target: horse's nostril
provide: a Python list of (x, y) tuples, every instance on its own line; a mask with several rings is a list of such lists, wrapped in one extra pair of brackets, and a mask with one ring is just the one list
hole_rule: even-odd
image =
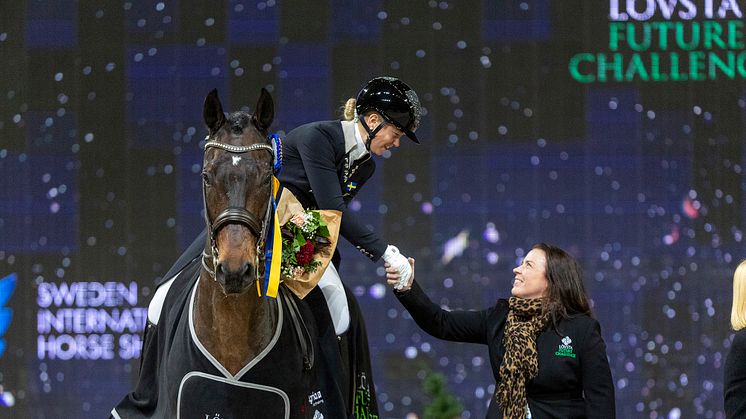
[(225, 270), (225, 269), (222, 263), (218, 263), (214, 265), (215, 271), (215, 273), (214, 280), (219, 283), (224, 284), (226, 279)]
[(255, 272), (253, 264), (247, 263), (244, 266), (243, 272), (242, 276), (245, 281), (251, 281), (253, 276)]

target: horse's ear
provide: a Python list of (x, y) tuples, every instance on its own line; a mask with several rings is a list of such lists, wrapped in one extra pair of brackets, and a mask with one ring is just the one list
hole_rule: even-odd
[(205, 98), (203, 113), (204, 120), (210, 132), (213, 133), (224, 124), (225, 118), (220, 100), (218, 99), (217, 89), (213, 89)]
[(274, 117), (274, 106), (272, 97), (266, 89), (262, 87), (261, 93), (254, 112), (253, 118), (258, 128), (266, 132), (270, 127)]

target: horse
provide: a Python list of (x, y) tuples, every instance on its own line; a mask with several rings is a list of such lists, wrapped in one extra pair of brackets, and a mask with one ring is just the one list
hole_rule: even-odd
[(113, 418), (134, 418), (167, 417), (208, 419), (215, 418), (342, 418), (350, 405), (349, 394), (336, 376), (343, 363), (336, 339), (321, 329), (329, 320), (321, 317), (329, 314), (309, 306), (281, 285), (277, 298), (268, 298), (261, 280), (265, 275), (266, 240), (272, 223), (274, 147), (268, 139), (268, 130), (274, 117), (274, 105), (270, 94), (263, 88), (253, 114), (238, 110), (226, 117), (215, 89), (204, 100), (203, 118), (208, 130), (205, 146), (202, 176), (202, 190), (206, 231), (193, 248), (201, 247), (199, 254), (177, 268), (174, 276), (157, 288), (149, 309), (149, 319), (145, 333), (139, 380), (136, 387), (110, 412)]

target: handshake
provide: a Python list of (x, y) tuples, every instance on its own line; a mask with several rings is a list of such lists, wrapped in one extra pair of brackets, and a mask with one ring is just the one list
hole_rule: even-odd
[(400, 253), (397, 247), (392, 245), (389, 245), (382, 257), (384, 259), (387, 276), (387, 282), (394, 287), (394, 289), (401, 291), (405, 291), (410, 288), (414, 272), (413, 268), (414, 260), (410, 258), (408, 259)]

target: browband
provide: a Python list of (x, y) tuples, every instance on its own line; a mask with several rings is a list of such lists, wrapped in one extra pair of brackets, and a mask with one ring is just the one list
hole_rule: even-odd
[(205, 149), (212, 147), (219, 148), (229, 152), (236, 153), (243, 153), (245, 152), (263, 149), (267, 150), (274, 154), (274, 149), (271, 145), (258, 143), (247, 146), (239, 146), (227, 144), (216, 141), (208, 141), (204, 146)]

